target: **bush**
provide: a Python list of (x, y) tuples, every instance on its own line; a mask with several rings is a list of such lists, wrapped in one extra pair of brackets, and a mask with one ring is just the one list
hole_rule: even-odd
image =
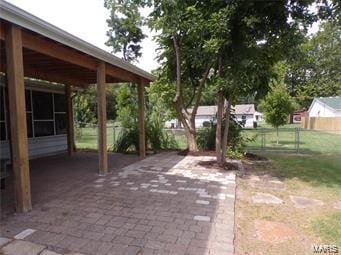
[(124, 153), (130, 151), (138, 151), (139, 149), (139, 133), (137, 127), (132, 127), (134, 128), (124, 129), (123, 127), (119, 133), (116, 140), (114, 142), (113, 147), (113, 151), (116, 152), (120, 152)]
[[(242, 130), (240, 126), (231, 116), (229, 128), (228, 144), (229, 148), (228, 153), (233, 154), (234, 154), (236, 157), (239, 152), (241, 155), (244, 150), (245, 144), (247, 138), (243, 137), (241, 133), (241, 129)], [(215, 124), (211, 126), (211, 127), (199, 129), (197, 132), (197, 142), (199, 149), (204, 150), (215, 150), (215, 140), (216, 128), (216, 124)], [(223, 134), (224, 126), (223, 124), (222, 131), (222, 136), (223, 138)], [(225, 123), (225, 121), (222, 122)]]
[[(151, 149), (155, 153), (160, 150), (165, 149), (174, 149), (178, 147), (175, 138), (173, 134), (169, 134), (163, 129), (163, 125), (157, 122), (158, 121), (154, 121), (148, 120), (145, 125), (146, 139), (146, 147)], [(113, 152), (122, 152), (124, 153), (130, 151), (139, 151), (139, 131), (137, 126), (130, 128), (122, 129), (113, 145)]]
[(215, 150), (215, 140), (216, 126), (210, 126), (212, 127), (208, 127), (202, 128), (197, 130), (197, 136), (196, 138), (199, 149), (204, 150)]

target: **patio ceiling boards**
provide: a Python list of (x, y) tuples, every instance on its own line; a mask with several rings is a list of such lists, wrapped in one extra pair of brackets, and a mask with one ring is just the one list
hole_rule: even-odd
[[(146, 85), (155, 78), (151, 74), (111, 54), (92, 45), (25, 11), (14, 6), (5, 1), (0, 0), (0, 39), (5, 41), (5, 36), (6, 24), (13, 24), (21, 27), (22, 31), (23, 56), (24, 64), (24, 72), (25, 76), (72, 85), (79, 86), (96, 83), (96, 72), (98, 63), (102, 61), (106, 63), (106, 83), (125, 82), (132, 82)], [(0, 51), (1, 55), (1, 60), (0, 71), (5, 72), (5, 52), (4, 43), (1, 43)]]

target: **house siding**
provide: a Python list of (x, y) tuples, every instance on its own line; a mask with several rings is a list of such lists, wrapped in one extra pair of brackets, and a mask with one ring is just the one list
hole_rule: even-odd
[(341, 111), (333, 111), (327, 106), (319, 101), (315, 100), (310, 110), (309, 111), (309, 117), (341, 117)]
[(234, 114), (234, 115), (236, 118), (238, 122), (242, 122), (243, 121), (242, 116), (246, 116), (245, 123), (245, 127), (253, 127), (253, 123), (255, 120), (254, 115), (252, 114)]
[[(61, 135), (45, 136), (28, 138), (28, 150), (30, 159), (35, 158), (62, 153), (65, 153), (67, 150), (67, 137), (66, 133)], [(61, 88), (56, 89), (47, 85), (33, 82), (29, 82), (25, 81), (25, 88), (37, 91), (41, 91), (57, 93), (64, 94), (64, 90), (60, 89)], [(9, 140), (2, 140), (0, 143), (0, 158), (10, 158), (10, 151)], [(0, 75), (0, 86), (4, 86), (4, 77)], [(9, 128), (6, 121), (7, 129)]]
[[(67, 150), (67, 136), (65, 135), (58, 135), (56, 136), (29, 138), (28, 141), (29, 155), (30, 159), (35, 158), (62, 153), (65, 153)], [(0, 146), (0, 158), (10, 158), (10, 149), (9, 142), (7, 141), (1, 141)]]

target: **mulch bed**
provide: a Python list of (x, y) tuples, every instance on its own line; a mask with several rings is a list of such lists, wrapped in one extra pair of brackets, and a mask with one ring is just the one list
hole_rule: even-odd
[(245, 152), (245, 156), (244, 154), (245, 159), (252, 161), (267, 161), (269, 160), (265, 157), (261, 156), (251, 153), (247, 152), (246, 154)]
[(178, 155), (183, 156), (216, 156), (215, 151), (204, 151), (192, 152), (187, 149), (185, 150), (180, 151), (179, 150)]
[(204, 166), (205, 168), (212, 169), (219, 169), (227, 171), (236, 170), (238, 170), (238, 165), (237, 163), (225, 162), (223, 166), (221, 166), (215, 161), (201, 161), (197, 164), (200, 166)]

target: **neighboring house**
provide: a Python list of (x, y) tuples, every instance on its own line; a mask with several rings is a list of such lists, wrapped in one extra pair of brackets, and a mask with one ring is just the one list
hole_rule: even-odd
[[(195, 126), (198, 127), (204, 127), (206, 123), (208, 124), (216, 121), (217, 111), (217, 106), (199, 106), (197, 112), (197, 114), (195, 120)], [(191, 109), (189, 109), (189, 112), (191, 112)]]
[(265, 120), (264, 119), (263, 113), (256, 111), (255, 110), (254, 118), (255, 116), (255, 121), (258, 122)]
[(335, 97), (324, 97), (314, 98), (314, 99), (308, 111), (309, 115), (309, 117), (341, 117), (341, 99), (340, 95)]
[[(197, 110), (197, 114), (195, 120), (195, 124), (196, 128), (205, 127), (203, 126), (207, 123), (208, 124), (212, 122), (215, 122), (217, 113), (217, 106), (199, 106)], [(176, 119), (172, 119), (170, 120), (165, 122), (165, 127), (168, 128), (182, 128), (180, 121)], [(193, 110), (191, 108), (187, 110), (190, 112)]]
[[(232, 113), (235, 117), (236, 121), (240, 122), (245, 124), (245, 127), (253, 127), (253, 123), (254, 121), (258, 122), (263, 120), (263, 114), (259, 112), (255, 111), (254, 104), (245, 104), (239, 105), (232, 106)], [(216, 122), (217, 110), (217, 106), (199, 106), (197, 112), (195, 120), (195, 124), (196, 128), (200, 128), (212, 122)], [(173, 119), (165, 122), (166, 128), (181, 128), (180, 124), (177, 119)], [(187, 110), (191, 113), (191, 108)]]
[[(253, 123), (257, 121), (260, 121), (260, 119), (263, 119), (262, 114), (258, 112), (255, 111), (255, 107), (254, 104), (242, 104), (240, 105), (236, 105), (232, 107), (232, 112), (237, 120), (239, 122), (244, 124), (244, 127), (253, 127)], [(258, 118), (259, 120), (256, 119)]]
[(181, 128), (181, 124), (179, 120), (175, 119), (172, 119), (165, 122), (165, 127), (168, 128), (173, 128), (171, 129), (176, 128)]
[(290, 117), (291, 117), (290, 122), (291, 123), (301, 123), (302, 118), (307, 116), (308, 115), (308, 111), (307, 113), (306, 109), (301, 109), (303, 110), (298, 110), (293, 112)]

